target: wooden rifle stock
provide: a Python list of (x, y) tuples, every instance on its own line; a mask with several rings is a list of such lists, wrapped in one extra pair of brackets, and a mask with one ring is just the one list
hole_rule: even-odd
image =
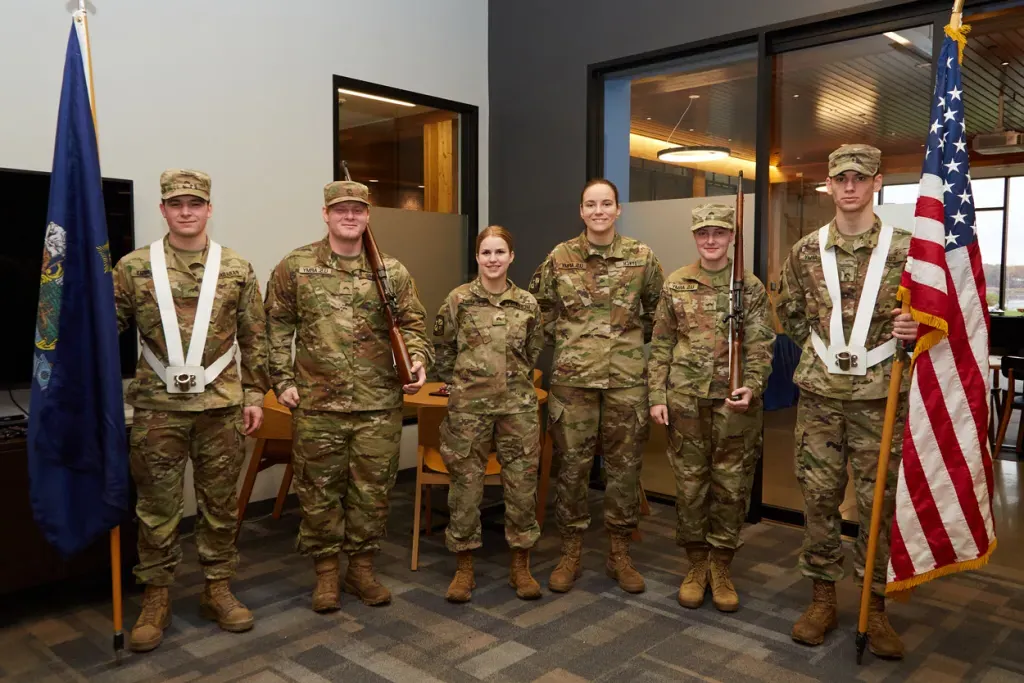
[(739, 176), (735, 215), (733, 271), (731, 276), (729, 326), (729, 375), (730, 397), (734, 400), (738, 400), (737, 390), (743, 386), (743, 370), (742, 353), (744, 334), (744, 315), (743, 292), (744, 274), (743, 251), (743, 218), (744, 212), (743, 175), (741, 170)]
[[(388, 328), (390, 345), (392, 350), (398, 376), (402, 385), (414, 383), (417, 379), (412, 371), (412, 361), (398, 323), (398, 310), (397, 299), (391, 286), (387, 272), (369, 225), (367, 225), (362, 237), (364, 251), (375, 281), (377, 291), (383, 304)], [(342, 164), (346, 180), (351, 181), (347, 163), (343, 160)]]

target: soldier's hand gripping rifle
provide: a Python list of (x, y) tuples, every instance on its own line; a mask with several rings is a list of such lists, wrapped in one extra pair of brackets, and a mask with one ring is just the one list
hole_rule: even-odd
[[(390, 343), (397, 372), (402, 385), (414, 383), (417, 379), (412, 370), (413, 363), (398, 324), (399, 315), (397, 298), (390, 284), (389, 277), (369, 225), (367, 225), (362, 237), (365, 254), (371, 269), (378, 293), (384, 305)], [(352, 181), (346, 162), (342, 161), (346, 181)]]
[(744, 335), (744, 313), (743, 294), (744, 274), (743, 251), (743, 174), (740, 170), (735, 212), (734, 253), (730, 290), (730, 308), (727, 318), (729, 325), (728, 347), (729, 351), (729, 377), (730, 399), (735, 401), (742, 399), (736, 392), (743, 384), (743, 374), (742, 351)]

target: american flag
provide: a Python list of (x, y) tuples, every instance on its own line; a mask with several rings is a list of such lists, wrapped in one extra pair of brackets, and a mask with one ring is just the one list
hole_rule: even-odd
[(962, 84), (957, 42), (950, 37), (949, 27), (939, 60), (935, 93), (907, 267), (901, 283), (900, 298), (911, 306), (912, 315), (921, 325), (914, 355), (911, 387), (893, 522), (887, 593), (900, 592), (940, 576), (984, 566), (996, 544), (991, 502), (993, 483), (992, 459), (987, 439), (988, 417), (989, 323), (984, 275), (977, 233), (969, 167)]

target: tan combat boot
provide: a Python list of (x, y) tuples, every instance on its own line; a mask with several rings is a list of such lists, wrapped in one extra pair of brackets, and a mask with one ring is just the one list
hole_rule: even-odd
[(317, 580), (312, 596), (312, 609), (319, 613), (325, 613), (337, 610), (341, 608), (339, 582), (339, 559), (337, 555), (315, 558), (315, 569)]
[(563, 535), (560, 561), (551, 574), (548, 587), (552, 592), (565, 593), (572, 589), (575, 582), (582, 574), (581, 562), (582, 534)]
[(454, 577), (450, 584), (445, 597), (449, 602), (458, 603), (468, 602), (471, 598), (471, 590), (476, 587), (473, 566), (472, 555), (470, 551), (462, 551), (457, 554), (457, 569)]
[(731, 549), (712, 548), (710, 555), (710, 582), (713, 598), (713, 603), (718, 610), (724, 612), (736, 612), (739, 607), (739, 599), (730, 575), (730, 565), (735, 552)]
[(688, 571), (680, 586), (677, 599), (681, 606), (692, 609), (699, 608), (703, 603), (709, 581), (709, 547), (704, 544), (687, 544), (686, 551), (690, 566)]
[(834, 583), (829, 581), (813, 580), (813, 598), (811, 604), (794, 626), (791, 633), (792, 640), (809, 645), (820, 645), (824, 640), (825, 634), (838, 627), (836, 588)]
[(517, 598), (528, 600), (541, 598), (541, 591), (538, 582), (532, 577), (529, 567), (529, 550), (521, 549), (514, 549), (510, 566), (509, 585), (516, 589)]
[(237, 633), (248, 631), (253, 627), (254, 618), (251, 612), (230, 591), (228, 579), (221, 580), (207, 580), (205, 587), (200, 599), (200, 608), (202, 616), (207, 619), (216, 621), (222, 630)]
[(373, 564), (373, 551), (368, 551), (350, 555), (348, 567), (343, 582), (343, 587), (345, 591), (358, 597), (365, 604), (371, 606), (384, 605), (391, 602), (391, 592), (378, 581), (374, 573)]
[(606, 570), (609, 577), (617, 580), (620, 588), (629, 593), (640, 593), (645, 591), (645, 583), (643, 578), (633, 565), (629, 554), (630, 532), (611, 532), (611, 547), (606, 564)]
[(904, 647), (900, 638), (891, 625), (885, 612), (885, 600), (883, 596), (872, 595), (870, 604), (867, 630), (869, 650), (878, 657), (890, 659), (902, 659), (904, 655)]
[(130, 634), (130, 650), (137, 652), (145, 652), (153, 650), (162, 642), (163, 630), (169, 626), (171, 619), (168, 587), (162, 586), (147, 585), (143, 596), (142, 611)]

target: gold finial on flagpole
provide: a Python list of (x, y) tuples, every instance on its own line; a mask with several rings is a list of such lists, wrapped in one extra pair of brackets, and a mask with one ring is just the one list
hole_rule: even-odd
[(962, 21), (962, 15), (964, 3), (964, 0), (954, 0), (954, 4), (951, 17), (950, 24), (951, 28), (955, 30), (961, 29)]

